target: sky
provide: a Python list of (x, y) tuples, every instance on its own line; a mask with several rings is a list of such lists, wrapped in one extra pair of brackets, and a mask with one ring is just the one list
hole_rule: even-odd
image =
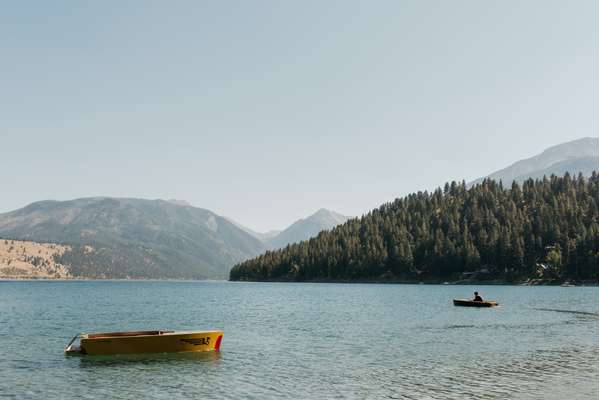
[(599, 31), (596, 23), (599, 1), (525, 1), (286, 1), (21, 1), (3, 1), (0, 13), (0, 167), (4, 177), (0, 194), (0, 213), (40, 200), (101, 196), (179, 199), (226, 216), (257, 231), (281, 228), (324, 207), (354, 217), (412, 191), (432, 189), (452, 180), (472, 180), (535, 154), (554, 144), (599, 134)]

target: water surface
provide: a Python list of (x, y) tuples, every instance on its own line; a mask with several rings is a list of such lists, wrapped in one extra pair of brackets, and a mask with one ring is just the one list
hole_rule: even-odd
[[(296, 398), (497, 399), (596, 399), (599, 395), (599, 288), (422, 285), (328, 284), (187, 282), (43, 281), (17, 282), (0, 282), (0, 397), (27, 399), (113, 398), (118, 399), (231, 398), (267, 399)], [(221, 353), (174, 355), (99, 357), (64, 357), (62, 348), (76, 332), (159, 329), (184, 330), (222, 328), (225, 332)], [(450, 299), (469, 296), (476, 288), (488, 299), (496, 299), (503, 305), (495, 310), (453, 307)]]

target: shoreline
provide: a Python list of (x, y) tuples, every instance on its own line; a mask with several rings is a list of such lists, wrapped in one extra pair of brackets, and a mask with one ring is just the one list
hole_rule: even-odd
[(39, 278), (33, 277), (29, 278), (25, 277), (14, 278), (6, 277), (0, 277), (0, 282), (5, 282), (20, 281), (24, 282), (31, 281), (41, 281), (72, 282), (97, 281), (116, 282), (230, 282), (226, 279), (169, 279), (167, 278), (163, 279), (151, 278), (146, 279), (142, 278), (130, 278), (132, 279), (124, 278)]
[(580, 287), (585, 286), (594, 287), (599, 286), (599, 280), (578, 280), (576, 281), (568, 279), (560, 280), (526, 279), (520, 280), (492, 279), (488, 280), (449, 280), (427, 279), (418, 280), (414, 279), (376, 279), (346, 280), (321, 279), (319, 280), (307, 280), (303, 281), (291, 280), (238, 280), (230, 282), (278, 283), (325, 283), (348, 284), (393, 284), (416, 285), (476, 285), (519, 286), (549, 286), (572, 287)]
[(213, 282), (220, 283), (224, 282), (235, 283), (296, 283), (300, 284), (304, 283), (309, 284), (319, 283), (328, 284), (371, 284), (402, 285), (465, 285), (530, 286), (593, 287), (599, 287), (599, 280), (547, 280), (539, 279), (509, 280), (501, 279), (479, 280), (449, 280), (427, 279), (418, 280), (414, 279), (373, 279), (351, 280), (335, 280), (329, 279), (298, 281), (296, 280), (240, 280), (218, 279), (192, 279), (126, 278), (87, 278), (81, 277), (65, 278), (9, 277), (0, 277), (0, 282), (29, 282), (33, 281), (48, 282), (82, 282), (89, 281), (112, 282)]

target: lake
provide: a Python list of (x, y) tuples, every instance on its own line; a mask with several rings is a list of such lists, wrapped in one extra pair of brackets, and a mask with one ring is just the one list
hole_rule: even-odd
[[(0, 397), (23, 399), (140, 399), (212, 398), (245, 399), (315, 398), (480, 399), (594, 399), (599, 397), (599, 293), (598, 287), (562, 287), (265, 283), (104, 281), (1, 281), (0, 286)], [(225, 333), (220, 353), (100, 357), (64, 356), (63, 347), (77, 332), (158, 329), (185, 330), (223, 328)], [(452, 298), (469, 297), (476, 288), (487, 299), (500, 301), (501, 307), (491, 309), (453, 307)]]

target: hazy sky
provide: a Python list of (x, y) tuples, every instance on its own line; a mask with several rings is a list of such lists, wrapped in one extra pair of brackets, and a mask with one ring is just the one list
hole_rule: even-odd
[(320, 1), (20, 1), (4, 1), (0, 10), (0, 163), (4, 177), (0, 198), (0, 211), (8, 211), (42, 199), (65, 199), (101, 195), (152, 198), (177, 198), (230, 217), (256, 230), (280, 228), (323, 207), (353, 216), (412, 191), (434, 188), (448, 180), (475, 179), (554, 144), (586, 136), (597, 136), (599, 121), (599, 2), (593, 1)]

